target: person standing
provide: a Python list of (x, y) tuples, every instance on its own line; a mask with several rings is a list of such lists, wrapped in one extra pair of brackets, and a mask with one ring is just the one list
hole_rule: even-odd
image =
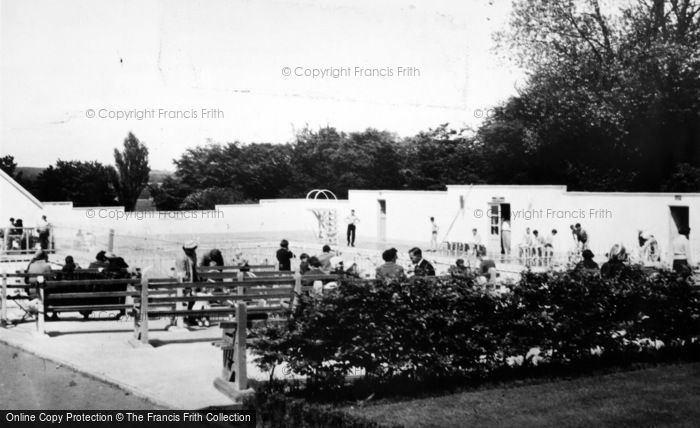
[(346, 218), (347, 228), (347, 245), (353, 247), (355, 246), (356, 226), (358, 222), (359, 224), (360, 219), (356, 216), (354, 208), (352, 209), (349, 216)]
[(545, 263), (550, 265), (553, 259), (555, 242), (555, 238), (558, 233), (556, 229), (552, 229), (549, 235), (545, 238), (544, 243), (544, 249)]
[[(193, 283), (198, 281), (197, 272), (197, 254), (196, 256), (197, 243), (192, 240), (185, 242), (182, 248), (183, 252), (178, 254), (176, 258), (175, 267), (176, 273), (178, 277), (182, 278), (182, 282)], [(192, 288), (184, 288), (184, 295), (188, 296), (192, 295)], [(188, 310), (191, 310), (194, 305), (194, 301), (188, 302)], [(192, 322), (192, 318), (190, 316), (186, 321)], [(174, 324), (174, 319), (170, 322)]]
[(197, 282), (197, 272), (196, 268), (197, 264), (197, 257), (196, 253), (197, 245), (193, 240), (189, 240), (182, 247), (183, 252), (178, 254), (177, 256), (175, 265), (177, 274), (183, 278), (183, 282)]
[(40, 245), (42, 250), (45, 250), (49, 248), (50, 224), (48, 223), (46, 215), (42, 215), (41, 220), (38, 221), (37, 226), (37, 230), (39, 235), (39, 239)]
[(501, 238), (504, 255), (509, 258), (511, 251), (511, 227), (510, 223), (508, 219), (504, 219), (502, 223), (501, 232)]
[(291, 260), (295, 255), (288, 249), (289, 244), (287, 240), (283, 239), (280, 243), (280, 248), (276, 251), (276, 256), (279, 266), (279, 271), (291, 271)]
[(472, 228), (472, 235), (468, 243), (471, 254), (475, 257), (481, 252), (481, 248), (483, 245), (482, 239), (476, 228)]
[(421, 249), (417, 247), (413, 247), (413, 248), (409, 250), (409, 256), (414, 266), (414, 276), (418, 277), (431, 276), (435, 276), (435, 271), (433, 266), (426, 260), (422, 258), (422, 253)]
[(580, 223), (575, 224), (575, 232), (576, 238), (579, 244), (580, 250), (582, 250), (589, 249), (589, 240), (587, 232), (582, 227)]
[(433, 252), (437, 251), (438, 241), (437, 239), (438, 237), (439, 226), (436, 223), (434, 217), (430, 217), (431, 227), (431, 234), (430, 247), (429, 251), (433, 251)]
[(673, 259), (673, 263), (672, 267), (675, 272), (685, 275), (690, 275), (692, 272), (692, 263), (690, 257), (690, 244), (689, 239), (690, 227), (683, 227), (679, 229), (679, 234), (672, 240)]

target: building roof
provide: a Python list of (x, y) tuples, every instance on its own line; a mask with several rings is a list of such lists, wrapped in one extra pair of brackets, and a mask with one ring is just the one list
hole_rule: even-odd
[(42, 203), (27, 190), (13, 179), (13, 178), (1, 169), (0, 170), (0, 179), (4, 180), (21, 193), (25, 197), (31, 202), (39, 208), (43, 209)]

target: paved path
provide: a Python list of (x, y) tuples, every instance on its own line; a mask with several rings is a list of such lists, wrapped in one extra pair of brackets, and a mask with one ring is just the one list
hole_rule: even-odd
[[(133, 395), (165, 408), (192, 410), (213, 407), (231, 406), (232, 401), (213, 387), (213, 380), (221, 374), (222, 351), (210, 344), (222, 335), (218, 327), (179, 332), (168, 332), (164, 330), (166, 320), (152, 321), (149, 335), (153, 348), (133, 348), (127, 341), (133, 334), (133, 323), (108, 320), (95, 320), (87, 321), (67, 320), (45, 323), (48, 335), (36, 335), (34, 323), (26, 322), (10, 328), (0, 328), (0, 343), (13, 346), (52, 362), (51, 366), (61, 365), (84, 373), (128, 391)], [(267, 379), (267, 375), (260, 372), (249, 358), (249, 378)], [(0, 373), (6, 372), (3, 366)]]
[(60, 364), (40, 358), (19, 349), (0, 343), (0, 405), (4, 409), (18, 409), (37, 410), (41, 409), (60, 410), (90, 410), (105, 409), (159, 410), (163, 408), (133, 395), (129, 392), (89, 376), (79, 373)]

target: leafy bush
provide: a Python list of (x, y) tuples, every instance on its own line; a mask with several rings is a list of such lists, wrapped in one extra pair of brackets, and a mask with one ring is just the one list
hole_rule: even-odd
[(286, 323), (264, 327), (258, 333), (262, 339), (253, 345), (259, 356), (257, 362), (263, 369), (270, 370), (283, 362), (293, 372), (306, 376), (306, 388), (331, 398), (345, 387), (347, 374), (359, 369), (365, 378), (380, 384), (402, 379), (423, 382), (438, 378), (483, 377), (514, 364), (533, 365), (537, 364), (572, 365), (605, 356), (624, 355), (626, 359), (645, 358), (640, 352), (655, 351), (661, 341), (668, 348), (681, 349), (695, 343), (700, 335), (700, 294), (684, 279), (668, 271), (649, 273), (632, 266), (613, 279), (567, 272), (532, 273), (525, 272), (509, 293), (495, 294), (477, 286), (474, 278), (458, 279), (414, 279), (386, 285), (372, 282), (344, 281), (334, 290), (322, 295), (303, 295)]

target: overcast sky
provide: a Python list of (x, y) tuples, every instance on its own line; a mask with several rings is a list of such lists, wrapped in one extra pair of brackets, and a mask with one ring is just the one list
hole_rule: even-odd
[[(348, 132), (373, 127), (408, 136), (449, 121), (453, 126), (478, 125), (486, 110), (513, 94), (523, 74), (508, 64), (503, 64), (492, 50), (491, 34), (506, 22), (510, 4), (508, 0), (318, 1), (171, 0), (165, 1), (120, 0), (0, 0), (1, 43), (0, 48), (0, 155), (12, 154), (20, 166), (46, 167), (58, 160), (95, 160), (112, 165), (113, 153), (130, 130), (149, 147), (152, 168), (173, 170), (172, 160), (188, 148), (208, 142), (291, 142), (296, 129), (329, 125)], [(304, 76), (315, 69), (338, 76)], [(131, 113), (131, 118), (100, 117), (120, 114)]]

